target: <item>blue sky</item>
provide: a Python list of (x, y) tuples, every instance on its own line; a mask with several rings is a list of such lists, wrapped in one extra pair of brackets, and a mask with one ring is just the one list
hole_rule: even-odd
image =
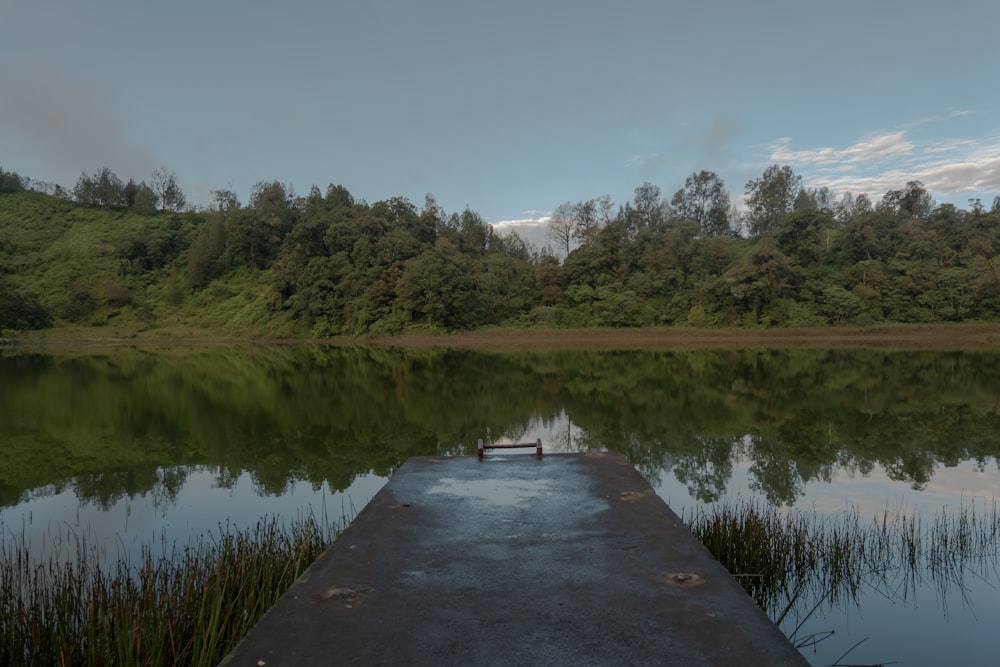
[(538, 219), (562, 203), (609, 194), (617, 205), (630, 200), (637, 185), (652, 181), (669, 197), (694, 170), (717, 171), (735, 199), (771, 163), (790, 164), (807, 186), (869, 194), (874, 199), (914, 178), (923, 181), (937, 201), (967, 206), (969, 197), (981, 197), (988, 206), (1000, 191), (1000, 4), (993, 0), (818, 2), (808, 0), (590, 1), (359, 0), (330, 2), (230, 0), (0, 0), (0, 167), (72, 188), (80, 174), (108, 166), (125, 179), (147, 180), (160, 165), (173, 170), (190, 201), (207, 205), (212, 189), (233, 188), (245, 202), (254, 182), (279, 179), (301, 193), (336, 182), (368, 202), (399, 195), (421, 206), (430, 192), (449, 213), (469, 206), (493, 223)]

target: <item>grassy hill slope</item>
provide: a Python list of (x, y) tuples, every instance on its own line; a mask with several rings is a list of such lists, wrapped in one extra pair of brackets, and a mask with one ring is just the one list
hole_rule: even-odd
[[(59, 327), (109, 327), (117, 334), (152, 330), (190, 334), (207, 333), (237, 335), (294, 335), (288, 321), (265, 310), (271, 291), (262, 273), (238, 269), (218, 278), (206, 290), (191, 290), (186, 281), (187, 252), (198, 229), (206, 220), (198, 213), (160, 213), (144, 216), (129, 210), (111, 210), (85, 207), (45, 194), (28, 191), (0, 195), (0, 291), (34, 297)], [(0, 318), (0, 326), (13, 327), (11, 323)]]

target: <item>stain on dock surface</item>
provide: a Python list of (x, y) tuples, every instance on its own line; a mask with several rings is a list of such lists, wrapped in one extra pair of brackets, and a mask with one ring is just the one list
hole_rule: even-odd
[(621, 455), (608, 453), (435, 458), (421, 457), (408, 460), (335, 542), (290, 589), (225, 660), (223, 665), (569, 665), (805, 665), (806, 661)]

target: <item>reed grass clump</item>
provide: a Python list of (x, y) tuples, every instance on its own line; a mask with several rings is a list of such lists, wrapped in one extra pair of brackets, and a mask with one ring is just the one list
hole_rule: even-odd
[(942, 509), (927, 523), (917, 514), (889, 508), (867, 521), (856, 508), (830, 516), (814, 512), (781, 509), (747, 500), (715, 505), (684, 517), (692, 532), (741, 584), (778, 625), (793, 611), (797, 619), (805, 620), (822, 604), (835, 604), (844, 599), (855, 601), (863, 586), (894, 595), (930, 578), (942, 592), (952, 584), (961, 590), (968, 574), (996, 581), (1000, 550), (1000, 509), (995, 501), (989, 506), (963, 505), (956, 510)]
[(0, 556), (0, 665), (216, 665), (291, 584), (322, 553), (336, 535), (334, 529), (322, 526), (311, 516), (286, 525), (276, 519), (262, 520), (253, 527), (239, 532), (223, 528), (193, 545), (175, 548), (171, 554), (155, 557), (145, 548), (137, 564), (120, 558), (116, 565), (102, 567), (96, 550), (79, 545), (76, 557), (64, 560), (54, 557), (42, 564), (33, 561), (24, 543), (5, 545)]

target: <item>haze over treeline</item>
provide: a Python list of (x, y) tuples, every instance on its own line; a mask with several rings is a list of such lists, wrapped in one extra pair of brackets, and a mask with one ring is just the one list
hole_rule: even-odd
[(549, 244), (539, 249), (514, 232), (500, 234), (475, 211), (445, 212), (430, 193), (420, 205), (398, 196), (371, 203), (355, 199), (345, 185), (332, 185), (301, 196), (279, 181), (256, 183), (246, 203), (232, 190), (216, 190), (210, 207), (190, 207), (172, 172), (159, 168), (148, 181), (123, 180), (107, 167), (81, 177), (71, 190), (0, 169), (0, 331), (69, 326), (112, 326), (132, 331), (154, 328), (195, 329), (242, 335), (323, 337), (332, 335), (470, 329), (484, 326), (623, 327), (651, 326), (752, 327), (858, 325), (996, 320), (1000, 314), (1000, 196), (987, 203), (971, 199), (967, 208), (937, 203), (920, 181), (909, 181), (875, 199), (808, 186), (790, 167), (774, 164), (743, 186), (743, 207), (732, 207), (729, 189), (714, 171), (695, 172), (669, 194), (650, 182), (636, 187), (632, 201), (618, 203), (605, 196), (557, 205), (547, 223)]

